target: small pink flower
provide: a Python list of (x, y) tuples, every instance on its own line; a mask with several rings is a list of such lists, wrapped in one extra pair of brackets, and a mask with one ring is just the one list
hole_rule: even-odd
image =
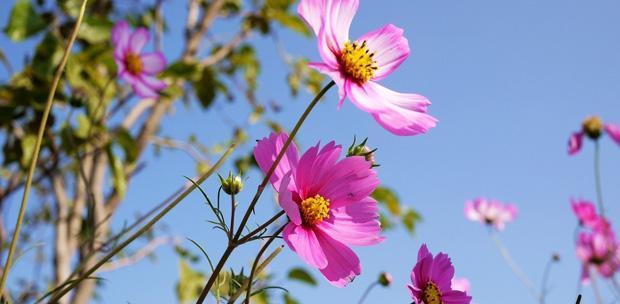
[(453, 278), (452, 281), (452, 289), (454, 290), (458, 290), (464, 292), (468, 294), (470, 293), (470, 281), (466, 278)]
[(589, 228), (593, 228), (598, 225), (599, 221), (599, 217), (596, 211), (595, 207), (591, 202), (584, 200), (574, 200), (570, 203), (574, 213), (578, 219), (581, 225)]
[(573, 155), (577, 153), (581, 150), (583, 142), (583, 136), (584, 136), (583, 132), (574, 132), (569, 139), (568, 147), (568, 151), (569, 155)]
[(576, 255), (582, 263), (582, 281), (586, 282), (589, 278), (589, 271), (590, 267), (594, 267), (604, 278), (611, 278), (620, 269), (619, 246), (614, 234), (610, 232), (594, 231), (589, 232), (581, 232), (578, 237), (576, 247)]
[(620, 145), (620, 126), (609, 123), (604, 124), (602, 120), (597, 116), (588, 116), (582, 124), (582, 130), (575, 132), (570, 136), (568, 143), (568, 154), (572, 156), (576, 154), (581, 150), (584, 136), (586, 136), (595, 141), (599, 139), (604, 134), (609, 135), (616, 143)]
[(606, 123), (604, 129), (605, 131), (616, 143), (620, 145), (620, 126), (614, 124), (608, 123)]
[(150, 34), (146, 28), (138, 28), (132, 33), (126, 21), (119, 21), (115, 25), (112, 31), (112, 41), (114, 48), (114, 58), (118, 68), (118, 76), (131, 85), (136, 95), (142, 98), (155, 98), (159, 96), (159, 91), (165, 89), (167, 85), (162, 81), (157, 79), (155, 76), (166, 68), (166, 60), (164, 56), (161, 52), (146, 53), (142, 54), (142, 50), (150, 38)]
[(463, 291), (457, 290), (452, 287), (452, 281), (455, 271), (450, 259), (446, 254), (440, 253), (433, 257), (424, 243), (419, 250), (417, 262), (411, 273), (411, 280), (412, 284), (407, 285), (411, 296), (415, 304), (469, 304), (472, 298)]
[(353, 42), (349, 38), (349, 29), (359, 4), (359, 0), (301, 0), (297, 10), (299, 14), (313, 30), (318, 39), (319, 52), (323, 62), (310, 64), (310, 66), (331, 77), (339, 88), (339, 108), (347, 97), (360, 109), (371, 114), (378, 123), (393, 134), (404, 136), (425, 133), (436, 124), (436, 119), (426, 113), (431, 101), (422, 95), (396, 92), (376, 83), (388, 76), (408, 57), (410, 50), (407, 39), (403, 35), (403, 30), (391, 24), (368, 33)]
[(477, 221), (484, 224), (495, 227), (498, 230), (504, 230), (505, 224), (515, 219), (518, 212), (516, 206), (505, 204), (499, 201), (493, 200), (488, 200), (484, 198), (477, 198), (472, 201), (467, 201), (465, 204), (465, 209), (464, 211), (466, 218), (472, 221)]
[[(342, 147), (331, 142), (321, 148), (318, 144), (306, 151), (300, 158), (294, 144), (289, 147), (270, 180), (277, 192), (279, 204), (286, 212), (290, 220), (283, 233), (283, 238), (287, 245), (294, 251), (309, 265), (320, 270), (330, 283), (339, 287), (344, 287), (362, 272), (359, 257), (348, 247), (352, 245), (365, 246), (377, 244), (382, 241), (377, 202), (369, 196), (380, 183), (371, 167), (371, 163), (361, 156), (351, 156), (338, 161)], [(255, 159), (263, 172), (268, 172), (288, 136), (281, 133), (272, 135), (259, 141), (254, 150)]]

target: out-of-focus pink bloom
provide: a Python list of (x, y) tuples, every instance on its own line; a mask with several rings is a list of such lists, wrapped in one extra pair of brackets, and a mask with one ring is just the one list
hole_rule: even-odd
[(478, 198), (466, 202), (464, 211), (466, 218), (472, 221), (477, 221), (481, 223), (495, 227), (498, 230), (504, 230), (505, 224), (515, 219), (518, 212), (516, 206), (509, 204), (505, 204), (496, 200), (489, 200), (485, 198)]
[(601, 135), (606, 134), (610, 136), (616, 143), (620, 145), (620, 126), (609, 123), (603, 124), (603, 121), (597, 116), (591, 116), (586, 118), (582, 124), (582, 130), (575, 132), (570, 136), (568, 143), (568, 155), (575, 155), (581, 150), (583, 142), (583, 137), (586, 136), (595, 141), (599, 139)]
[(589, 228), (593, 228), (598, 225), (599, 220), (599, 216), (596, 211), (596, 207), (590, 201), (582, 200), (572, 200), (571, 205), (572, 209), (575, 215), (578, 219), (581, 225)]
[(339, 88), (339, 108), (347, 97), (360, 109), (371, 114), (380, 125), (394, 134), (404, 136), (425, 133), (436, 124), (436, 119), (426, 113), (431, 101), (422, 95), (396, 92), (376, 83), (389, 75), (408, 57), (410, 50), (407, 39), (403, 35), (403, 30), (391, 24), (370, 32), (353, 41), (349, 40), (349, 29), (359, 4), (359, 0), (301, 0), (297, 10), (299, 14), (313, 30), (317, 37), (319, 52), (322, 59), (321, 63), (311, 63), (310, 66), (331, 77)]
[(407, 285), (411, 296), (415, 304), (469, 304), (472, 298), (463, 291), (454, 289), (452, 283), (455, 271), (450, 259), (446, 254), (440, 253), (433, 257), (424, 243), (419, 250), (417, 262), (411, 273), (411, 280), (412, 284)]
[(462, 291), (468, 294), (470, 293), (470, 281), (466, 278), (453, 278), (452, 281), (452, 289)]
[(155, 98), (159, 96), (159, 91), (165, 89), (167, 85), (162, 81), (154, 76), (163, 71), (166, 66), (166, 60), (162, 52), (142, 53), (143, 48), (150, 38), (150, 34), (146, 28), (138, 28), (132, 33), (127, 21), (119, 21), (115, 25), (112, 31), (112, 41), (114, 48), (114, 58), (118, 68), (118, 76), (131, 85), (136, 95), (142, 98)]
[(619, 245), (613, 233), (607, 233), (598, 231), (584, 232), (579, 233), (576, 246), (576, 255), (582, 263), (582, 280), (587, 281), (590, 275), (589, 268), (594, 267), (600, 275), (606, 278), (611, 278), (620, 267), (619, 252)]
[(614, 124), (608, 123), (606, 123), (604, 128), (606, 133), (618, 144), (620, 145), (620, 126)]
[[(318, 268), (331, 284), (340, 287), (345, 286), (361, 273), (361, 266), (358, 257), (348, 246), (352, 245), (365, 246), (377, 244), (382, 241), (377, 202), (369, 196), (379, 184), (376, 174), (371, 168), (371, 163), (361, 156), (351, 156), (338, 161), (342, 147), (331, 142), (321, 148), (318, 144), (307, 151), (300, 157), (294, 145), (290, 145), (270, 180), (277, 192), (279, 204), (286, 212), (290, 220), (282, 234), (287, 245), (303, 260), (312, 267)], [(255, 159), (263, 172), (268, 172), (287, 139), (287, 135), (280, 133), (260, 140), (254, 150)]]

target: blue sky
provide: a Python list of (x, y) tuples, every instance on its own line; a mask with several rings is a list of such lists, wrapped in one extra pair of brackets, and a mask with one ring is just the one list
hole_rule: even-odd
[[(534, 302), (503, 261), (483, 227), (463, 219), (463, 202), (481, 195), (517, 204), (520, 210), (519, 218), (500, 235), (515, 259), (538, 287), (546, 263), (553, 252), (559, 253), (563, 260), (550, 273), (548, 303), (573, 303), (580, 269), (574, 253), (573, 232), (576, 222), (569, 208), (570, 197), (595, 198), (592, 162), (593, 148), (589, 142), (578, 156), (570, 157), (566, 155), (566, 142), (570, 133), (578, 129), (583, 117), (598, 113), (604, 120), (620, 123), (620, 22), (617, 16), (620, 6), (618, 1), (536, 0), (510, 1), (477, 0), (467, 1), (363, 1), (352, 27), (352, 38), (390, 22), (404, 28), (413, 52), (399, 70), (382, 82), (392, 89), (423, 94), (433, 102), (430, 112), (440, 120), (438, 126), (426, 135), (415, 137), (394, 137), (374, 122), (371, 117), (347, 102), (341, 110), (336, 110), (336, 92), (332, 91), (312, 114), (300, 132), (299, 141), (304, 147), (331, 139), (348, 146), (354, 135), (368, 138), (371, 145), (378, 147), (379, 175), (384, 184), (396, 189), (403, 201), (420, 212), (424, 219), (413, 238), (402, 231), (388, 232), (385, 243), (369, 248), (357, 248), (363, 264), (363, 274), (347, 289), (337, 289), (322, 281), (318, 289), (284, 281), (284, 270), (304, 264), (286, 248), (271, 268), (279, 281), (304, 303), (355, 303), (366, 287), (382, 271), (390, 271), (396, 279), (393, 287), (373, 291), (366, 303), (410, 303), (406, 287), (419, 245), (426, 242), (432, 252), (444, 251), (452, 257), (458, 276), (470, 278), (475, 304), (510, 304)], [(171, 303), (174, 299), (174, 283), (178, 278), (177, 260), (171, 249), (162, 249), (154, 262), (144, 261), (132, 267), (105, 274), (105, 288), (101, 290), (101, 303)], [(140, 210), (148, 210), (184, 182), (183, 175), (194, 175), (193, 161), (181, 152), (165, 152), (158, 159), (148, 152), (148, 167), (134, 182), (116, 221), (119, 226)], [(232, 106), (219, 99), (214, 109), (207, 111), (178, 104), (175, 111), (164, 120), (161, 134), (183, 138), (192, 131), (206, 144), (218, 143), (229, 135), (223, 116), (242, 124), (247, 108), (241, 99)], [(284, 110), (271, 116), (290, 128), (312, 96), (305, 93), (295, 99), (290, 98), (285, 83), (286, 67), (277, 55), (272, 40), (255, 37), (263, 64), (258, 96), (264, 101), (277, 100)], [(223, 238), (205, 222), (209, 215), (198, 194), (189, 198), (166, 218), (167, 234), (191, 238), (202, 244), (216, 258), (222, 250)], [(610, 220), (620, 219), (620, 148), (606, 137), (602, 142), (603, 188)], [(319, 59), (314, 40), (299, 37), (285, 30), (278, 31), (289, 53)], [(182, 23), (169, 23), (171, 30), (164, 39), (164, 51), (169, 58), (179, 58)], [(1, 47), (15, 66), (19, 67), (24, 53), (32, 47), (32, 40), (15, 45), (0, 34)], [(166, 18), (183, 21), (185, 6), (166, 1)], [(232, 258), (230, 266), (247, 266), (255, 248), (248, 248)], [(264, 196), (257, 215), (263, 219), (276, 211), (270, 196)], [(255, 172), (249, 176), (241, 202), (246, 202), (261, 177)], [(252, 148), (251, 142), (268, 134), (264, 127), (250, 129), (252, 141), (235, 154), (240, 155)], [(5, 25), (10, 5), (5, 1), (0, 4), (0, 23)], [(215, 33), (223, 35), (234, 33), (235, 27), (218, 23)], [(590, 288), (585, 287), (583, 303), (594, 303)], [(16, 265), (18, 274), (31, 271), (25, 261)], [(217, 184), (213, 179), (204, 185), (212, 194)], [(608, 299), (613, 299), (606, 284), (600, 284)], [(6, 79), (6, 72), (0, 69), (0, 79)], [(50, 242), (49, 236), (42, 236), (41, 241)]]

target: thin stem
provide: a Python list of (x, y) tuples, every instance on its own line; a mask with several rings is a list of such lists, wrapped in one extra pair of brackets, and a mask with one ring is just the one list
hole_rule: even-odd
[(582, 295), (580, 293), (577, 297), (576, 304), (580, 304), (581, 302)]
[(555, 262), (555, 260), (553, 256), (552, 256), (547, 263), (544, 270), (543, 275), (541, 286), (540, 297), (540, 303), (543, 304), (545, 303), (545, 299), (547, 294), (547, 284), (550, 271), (552, 266)]
[(84, 16), (86, 5), (88, 0), (83, 0), (77, 20), (69, 39), (62, 58), (56, 71), (53, 79), (51, 88), (47, 98), (46, 104), (40, 125), (32, 156), (21, 203), (18, 217), (9, 250), (8, 255), (2, 276), (0, 280), (0, 295), (4, 290), (9, 272), (12, 265), (12, 261), (19, 237), (20, 232), (26, 209), (32, 181), (38, 160), (39, 154), (49, 115), (52, 107), (55, 94), (69, 56)]
[(592, 267), (588, 267), (588, 270), (592, 288), (596, 301), (597, 304), (603, 304), (603, 300), (599, 289), (596, 277), (596, 272), (592, 271)]
[(56, 303), (60, 298), (71, 290), (77, 284), (90, 276), (98, 269), (114, 256), (131, 243), (143, 234), (149, 230), (170, 211), (180, 203), (187, 196), (214, 173), (224, 162), (230, 155), (236, 146), (236, 141), (227, 150), (214, 165), (208, 171), (189, 187), (169, 205), (159, 213), (139, 230), (133, 234), (126, 240), (114, 248), (106, 255), (102, 258), (93, 266), (86, 271), (78, 278), (53, 296), (49, 303)]
[(379, 284), (379, 282), (375, 281), (367, 287), (365, 291), (359, 301), (358, 304), (363, 304), (363, 303), (367, 297), (370, 293), (373, 288)]
[(252, 240), (252, 237), (264, 230), (266, 228), (282, 216), (285, 215), (285, 211), (282, 210), (275, 215), (267, 221), (237, 241), (238, 244), (242, 244)]
[(220, 269), (216, 268), (205, 285), (196, 303), (199, 304), (203, 303), (207, 296), (214, 282), (214, 277), (218, 276), (219, 272), (234, 249), (238, 240), (239, 240), (247, 222), (253, 211), (255, 206), (267, 185), (277, 166), (283, 157), (303, 123), (316, 105), (322, 97), (329, 89), (335, 85), (335, 81), (330, 81), (315, 97), (308, 106), (292, 130), (287, 140), (282, 147), (279, 153), (271, 167), (258, 187), (257, 191), (248, 207), (232, 241), (227, 248), (218, 265)]
[(495, 232), (491, 230), (490, 234), (496, 245), (501, 255), (512, 271), (517, 277), (526, 287), (531, 294), (536, 300), (540, 301), (541, 297), (533, 284), (525, 274), (519, 267), (517, 263), (513, 259), (510, 254), (508, 250), (503, 244)]
[[(272, 262), (275, 258), (282, 250), (284, 246), (282, 244), (281, 246), (275, 249), (261, 264), (257, 267), (256, 274), (260, 274), (268, 264)], [(242, 285), (237, 289), (237, 290), (234, 295), (229, 298), (228, 301), (229, 304), (233, 304), (246, 288), (249, 282), (247, 278), (243, 281)]]
[(601, 178), (600, 165), (600, 145), (598, 140), (595, 140), (594, 164), (595, 178), (595, 183), (597, 196), (597, 200), (599, 209), (599, 212), (603, 217), (605, 212), (604, 207)]
[(235, 211), (236, 206), (235, 197), (234, 193), (232, 194), (231, 195), (231, 215), (230, 220), (229, 237), (229, 241), (231, 241), (233, 236), (234, 236), (235, 215), (236, 209)]
[(248, 278), (248, 284), (246, 294), (245, 304), (250, 304), (251, 291), (253, 283), (253, 279), (257, 268), (258, 263), (264, 253), (271, 244), (276, 238), (284, 229), (286, 227), (286, 223), (278, 229), (267, 241), (261, 248), (254, 261), (250, 274)]

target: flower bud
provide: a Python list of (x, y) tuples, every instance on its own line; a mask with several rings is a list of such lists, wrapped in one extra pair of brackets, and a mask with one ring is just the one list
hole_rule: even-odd
[(599, 116), (589, 116), (583, 121), (582, 125), (582, 129), (585, 134), (591, 139), (593, 140), (597, 140), (602, 134), (603, 130), (603, 123)]
[(390, 273), (386, 272), (382, 272), (379, 276), (378, 281), (379, 284), (385, 287), (387, 287), (392, 283), (393, 279), (392, 275)]
[(226, 193), (230, 195), (235, 195), (239, 193), (243, 188), (244, 185), (239, 175), (233, 176), (231, 172), (229, 172), (229, 176), (225, 179), (221, 176), (218, 174), (219, 178), (220, 178), (222, 190)]
[(373, 168), (374, 167), (380, 166), (375, 162), (375, 157), (374, 152), (378, 149), (371, 149), (366, 145), (367, 139), (367, 138), (363, 140), (360, 144), (356, 145), (355, 146), (356, 140), (354, 136), (354, 140), (350, 147), (348, 148), (347, 157), (356, 156), (363, 156), (367, 161), (371, 162)]

